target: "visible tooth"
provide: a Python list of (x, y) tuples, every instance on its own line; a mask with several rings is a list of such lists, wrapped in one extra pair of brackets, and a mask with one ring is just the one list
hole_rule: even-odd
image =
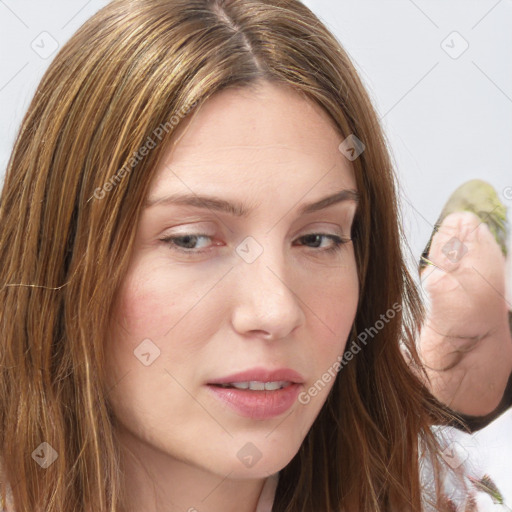
[(249, 382), (239, 382), (237, 383), (232, 383), (231, 386), (237, 389), (248, 389), (249, 387)]
[(244, 382), (237, 382), (218, 384), (224, 388), (233, 388), (243, 390), (264, 391), (262, 390), (273, 391), (278, 390), (288, 386), (290, 383), (286, 381), (260, 382), (262, 381), (246, 381)]
[(265, 383), (265, 390), (271, 391), (280, 389), (283, 385), (283, 383), (281, 382), (267, 382), (269, 383)]

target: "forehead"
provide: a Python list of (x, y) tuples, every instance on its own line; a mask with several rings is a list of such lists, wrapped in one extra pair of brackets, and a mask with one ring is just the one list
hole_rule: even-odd
[(311, 187), (321, 180), (323, 187), (356, 189), (352, 164), (337, 150), (342, 138), (328, 114), (317, 104), (287, 86), (265, 82), (256, 86), (224, 90), (211, 97), (178, 128), (157, 175), (155, 187), (162, 187), (170, 179), (174, 181), (177, 175), (186, 177), (190, 184), (208, 183), (212, 186), (251, 184), (255, 186), (282, 187), (284, 182), (298, 188)]

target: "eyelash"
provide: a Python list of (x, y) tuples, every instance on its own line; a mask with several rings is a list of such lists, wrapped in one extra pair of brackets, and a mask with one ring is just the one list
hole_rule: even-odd
[[(202, 250), (186, 249), (179, 247), (174, 241), (186, 238), (213, 238), (205, 234), (184, 234), (177, 236), (170, 236), (159, 239), (164, 243), (167, 244), (171, 249), (190, 256), (206, 253), (207, 251), (211, 250), (211, 247)], [(326, 249), (319, 249), (319, 252), (326, 254), (332, 254), (341, 251), (343, 245), (352, 241), (352, 238), (343, 238), (337, 235), (321, 233), (311, 233), (299, 237), (298, 240), (300, 240), (312, 236), (330, 238), (335, 244)]]

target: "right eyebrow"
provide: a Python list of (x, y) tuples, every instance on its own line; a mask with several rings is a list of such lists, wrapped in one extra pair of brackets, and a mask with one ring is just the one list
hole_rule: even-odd
[[(224, 212), (239, 217), (247, 217), (251, 212), (244, 203), (234, 202), (230, 202), (220, 197), (190, 194), (173, 194), (158, 198), (151, 198), (146, 202), (145, 207), (148, 208), (158, 205), (171, 205), (175, 204), (207, 209)], [(357, 203), (359, 200), (359, 196), (358, 192), (352, 189), (342, 189), (342, 190), (316, 201), (302, 205), (298, 212), (300, 216), (322, 210), (340, 202), (352, 201)]]

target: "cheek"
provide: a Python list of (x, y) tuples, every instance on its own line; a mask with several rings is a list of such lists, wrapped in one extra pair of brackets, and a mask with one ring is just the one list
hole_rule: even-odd
[(328, 277), (316, 283), (310, 281), (310, 290), (309, 295), (312, 314), (316, 315), (323, 325), (325, 330), (334, 341), (339, 345), (340, 339), (344, 342), (349, 332), (354, 320), (357, 310), (357, 306), (359, 298), (359, 283), (355, 263), (347, 266), (335, 273), (331, 273)]
[(115, 317), (125, 330), (125, 335), (132, 336), (149, 335), (149, 330), (155, 336), (155, 328), (169, 322), (169, 312), (174, 310), (175, 305), (176, 305), (172, 290), (166, 289), (157, 283), (152, 283), (149, 281), (142, 283), (137, 283), (128, 281), (124, 285), (115, 308)]
[[(185, 269), (145, 262), (144, 265), (134, 265), (126, 275), (115, 302), (111, 321), (112, 357), (124, 369), (133, 365), (138, 368), (134, 354), (148, 347), (156, 353), (155, 366), (170, 364), (171, 358), (174, 365), (180, 363), (188, 365), (191, 359), (199, 353), (219, 323), (219, 304), (224, 303), (218, 295), (207, 297), (207, 290), (212, 287), (210, 280), (198, 278), (196, 271), (193, 275)], [(216, 300), (215, 307), (206, 307), (213, 296)], [(144, 340), (150, 340), (154, 345)]]
[(329, 276), (325, 276), (315, 284), (310, 279), (305, 295), (310, 299), (305, 301), (309, 308), (310, 325), (315, 326), (308, 338), (310, 344), (307, 350), (314, 380), (308, 384), (315, 389), (309, 388), (306, 392), (308, 400), (312, 400), (319, 408), (327, 396), (334, 383), (339, 368), (338, 364), (350, 342), (349, 337), (356, 313), (359, 297), (359, 283), (355, 263), (335, 273), (331, 272)]
[(121, 336), (140, 339), (149, 338), (161, 339), (184, 316), (195, 296), (194, 292), (191, 288), (191, 282), (178, 272), (170, 273), (169, 269), (147, 264), (146, 268), (137, 265), (126, 275), (116, 301), (113, 314), (117, 329), (121, 328)]
[(298, 402), (306, 407), (308, 417), (312, 423), (320, 411), (343, 367), (340, 363), (345, 352), (349, 349), (350, 341), (349, 337), (356, 313), (359, 297), (359, 284), (355, 264), (344, 272), (332, 275), (316, 293), (310, 293), (311, 305), (311, 325), (315, 326), (309, 338), (308, 359), (311, 370), (311, 378), (298, 398)]

